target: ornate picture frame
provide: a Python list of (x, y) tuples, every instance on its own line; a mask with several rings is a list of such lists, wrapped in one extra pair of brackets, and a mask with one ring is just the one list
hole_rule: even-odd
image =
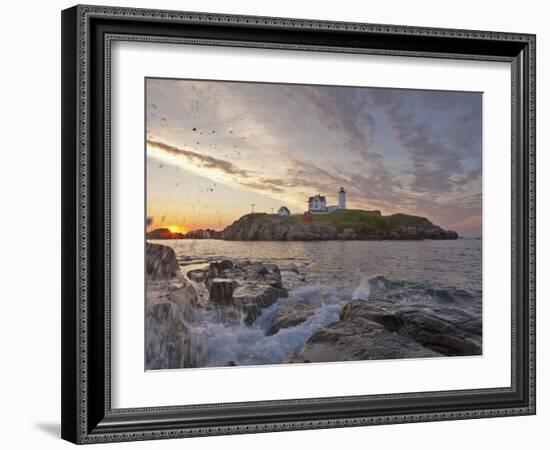
[[(525, 34), (293, 19), (227, 15), (78, 5), (62, 12), (62, 437), (77, 444), (339, 427), (535, 414), (535, 35)], [(511, 386), (460, 390), (310, 398), (295, 398), (279, 400), (118, 409), (112, 407), (111, 304), (111, 156), (111, 45), (118, 41), (251, 48), (324, 52), (506, 62), (511, 65), (511, 97), (512, 207), (510, 214), (512, 231), (511, 336)]]

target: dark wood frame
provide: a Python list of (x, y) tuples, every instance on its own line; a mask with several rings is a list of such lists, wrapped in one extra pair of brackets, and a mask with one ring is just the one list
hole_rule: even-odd
[[(76, 6), (62, 12), (62, 438), (77, 443), (87, 443), (334, 427), (535, 414), (535, 35), (289, 19), (89, 6)], [(512, 212), (512, 378), (511, 387), (502, 388), (344, 397), (129, 409), (111, 409), (110, 395), (110, 43), (114, 40), (125, 40), (253, 47), (297, 50), (506, 61), (512, 65)]]

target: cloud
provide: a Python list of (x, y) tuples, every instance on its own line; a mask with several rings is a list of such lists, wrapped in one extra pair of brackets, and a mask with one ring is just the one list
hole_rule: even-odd
[[(477, 176), (476, 171), (466, 171), (464, 164), (464, 157), (473, 152), (474, 146), (477, 151), (476, 155), (479, 159), (480, 144), (481, 128), (480, 108), (460, 114), (450, 114), (457, 106), (456, 102), (460, 97), (457, 93), (413, 92), (405, 96), (401, 91), (377, 89), (370, 94), (374, 105), (382, 107), (387, 118), (391, 124), (402, 147), (408, 152), (412, 165), (412, 170), (408, 173), (414, 177), (409, 187), (416, 192), (440, 194), (453, 191), (460, 183), (466, 183)], [(454, 117), (450, 124), (442, 121), (440, 116)], [(425, 111), (417, 107), (418, 103), (428, 107)]]
[(246, 170), (240, 169), (230, 162), (207, 155), (198, 153), (193, 151), (186, 150), (157, 141), (147, 140), (148, 149), (149, 148), (155, 149), (172, 157), (179, 158), (192, 165), (201, 168), (212, 169), (231, 175), (238, 175), (243, 177), (247, 177), (251, 174)]
[(272, 183), (268, 183), (254, 182), (240, 182), (239, 185), (246, 188), (249, 188), (257, 192), (266, 192), (272, 194), (284, 194), (285, 190)]
[(477, 194), (481, 193), (481, 94), (475, 93), (365, 88), (174, 80), (155, 80), (147, 89), (148, 102), (157, 106), (148, 108), (147, 127), (151, 133), (147, 142), (149, 156), (229, 186), (260, 194), (290, 204), (300, 205), (312, 194), (319, 192), (328, 196), (329, 203), (336, 202), (336, 190), (343, 185), (348, 193), (348, 203), (353, 207), (380, 209), (385, 213), (401, 211), (442, 218), (459, 223), (479, 213)]
[(368, 109), (368, 105), (364, 101), (362, 96), (356, 95), (358, 88), (315, 86), (301, 86), (296, 91), (314, 111), (321, 125), (329, 130), (345, 135), (343, 145), (350, 150), (358, 152), (366, 158), (369, 156), (369, 148), (374, 132), (374, 120)]

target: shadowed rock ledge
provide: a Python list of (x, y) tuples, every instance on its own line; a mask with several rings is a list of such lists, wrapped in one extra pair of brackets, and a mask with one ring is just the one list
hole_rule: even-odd
[(172, 278), (178, 273), (179, 267), (174, 250), (172, 248), (158, 244), (146, 243), (146, 265), (147, 277), (151, 280), (159, 280)]
[(296, 355), (287, 358), (286, 362), (321, 362), (355, 360), (414, 358), (444, 356), (466, 356), (481, 355), (481, 335), (482, 329), (481, 320), (460, 309), (453, 306), (426, 307), (426, 305), (373, 299), (373, 300), (353, 300), (346, 303), (341, 309), (340, 320), (314, 332)]
[(223, 230), (220, 237), (225, 240), (242, 241), (311, 241), (334, 240), (390, 240), (457, 239), (458, 235), (455, 231), (443, 229), (423, 217), (401, 214), (383, 216), (378, 212), (355, 210), (340, 210), (326, 214), (318, 215), (281, 217), (273, 214), (258, 213), (245, 215)]
[(280, 298), (287, 298), (288, 290), (283, 287), (282, 278), (278, 266), (259, 262), (222, 260), (210, 263), (207, 268), (194, 270), (188, 274), (193, 281), (204, 283), (208, 291), (209, 301), (213, 307), (219, 308), (221, 313), (226, 315), (226, 319), (234, 319), (232, 312), (237, 312), (243, 315), (245, 323), (250, 324), (261, 314), (262, 309), (269, 307)]

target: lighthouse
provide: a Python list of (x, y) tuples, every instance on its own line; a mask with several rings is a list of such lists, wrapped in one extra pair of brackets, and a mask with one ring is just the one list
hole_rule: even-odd
[(346, 192), (343, 187), (341, 187), (339, 192), (338, 193), (338, 209), (346, 209)]

